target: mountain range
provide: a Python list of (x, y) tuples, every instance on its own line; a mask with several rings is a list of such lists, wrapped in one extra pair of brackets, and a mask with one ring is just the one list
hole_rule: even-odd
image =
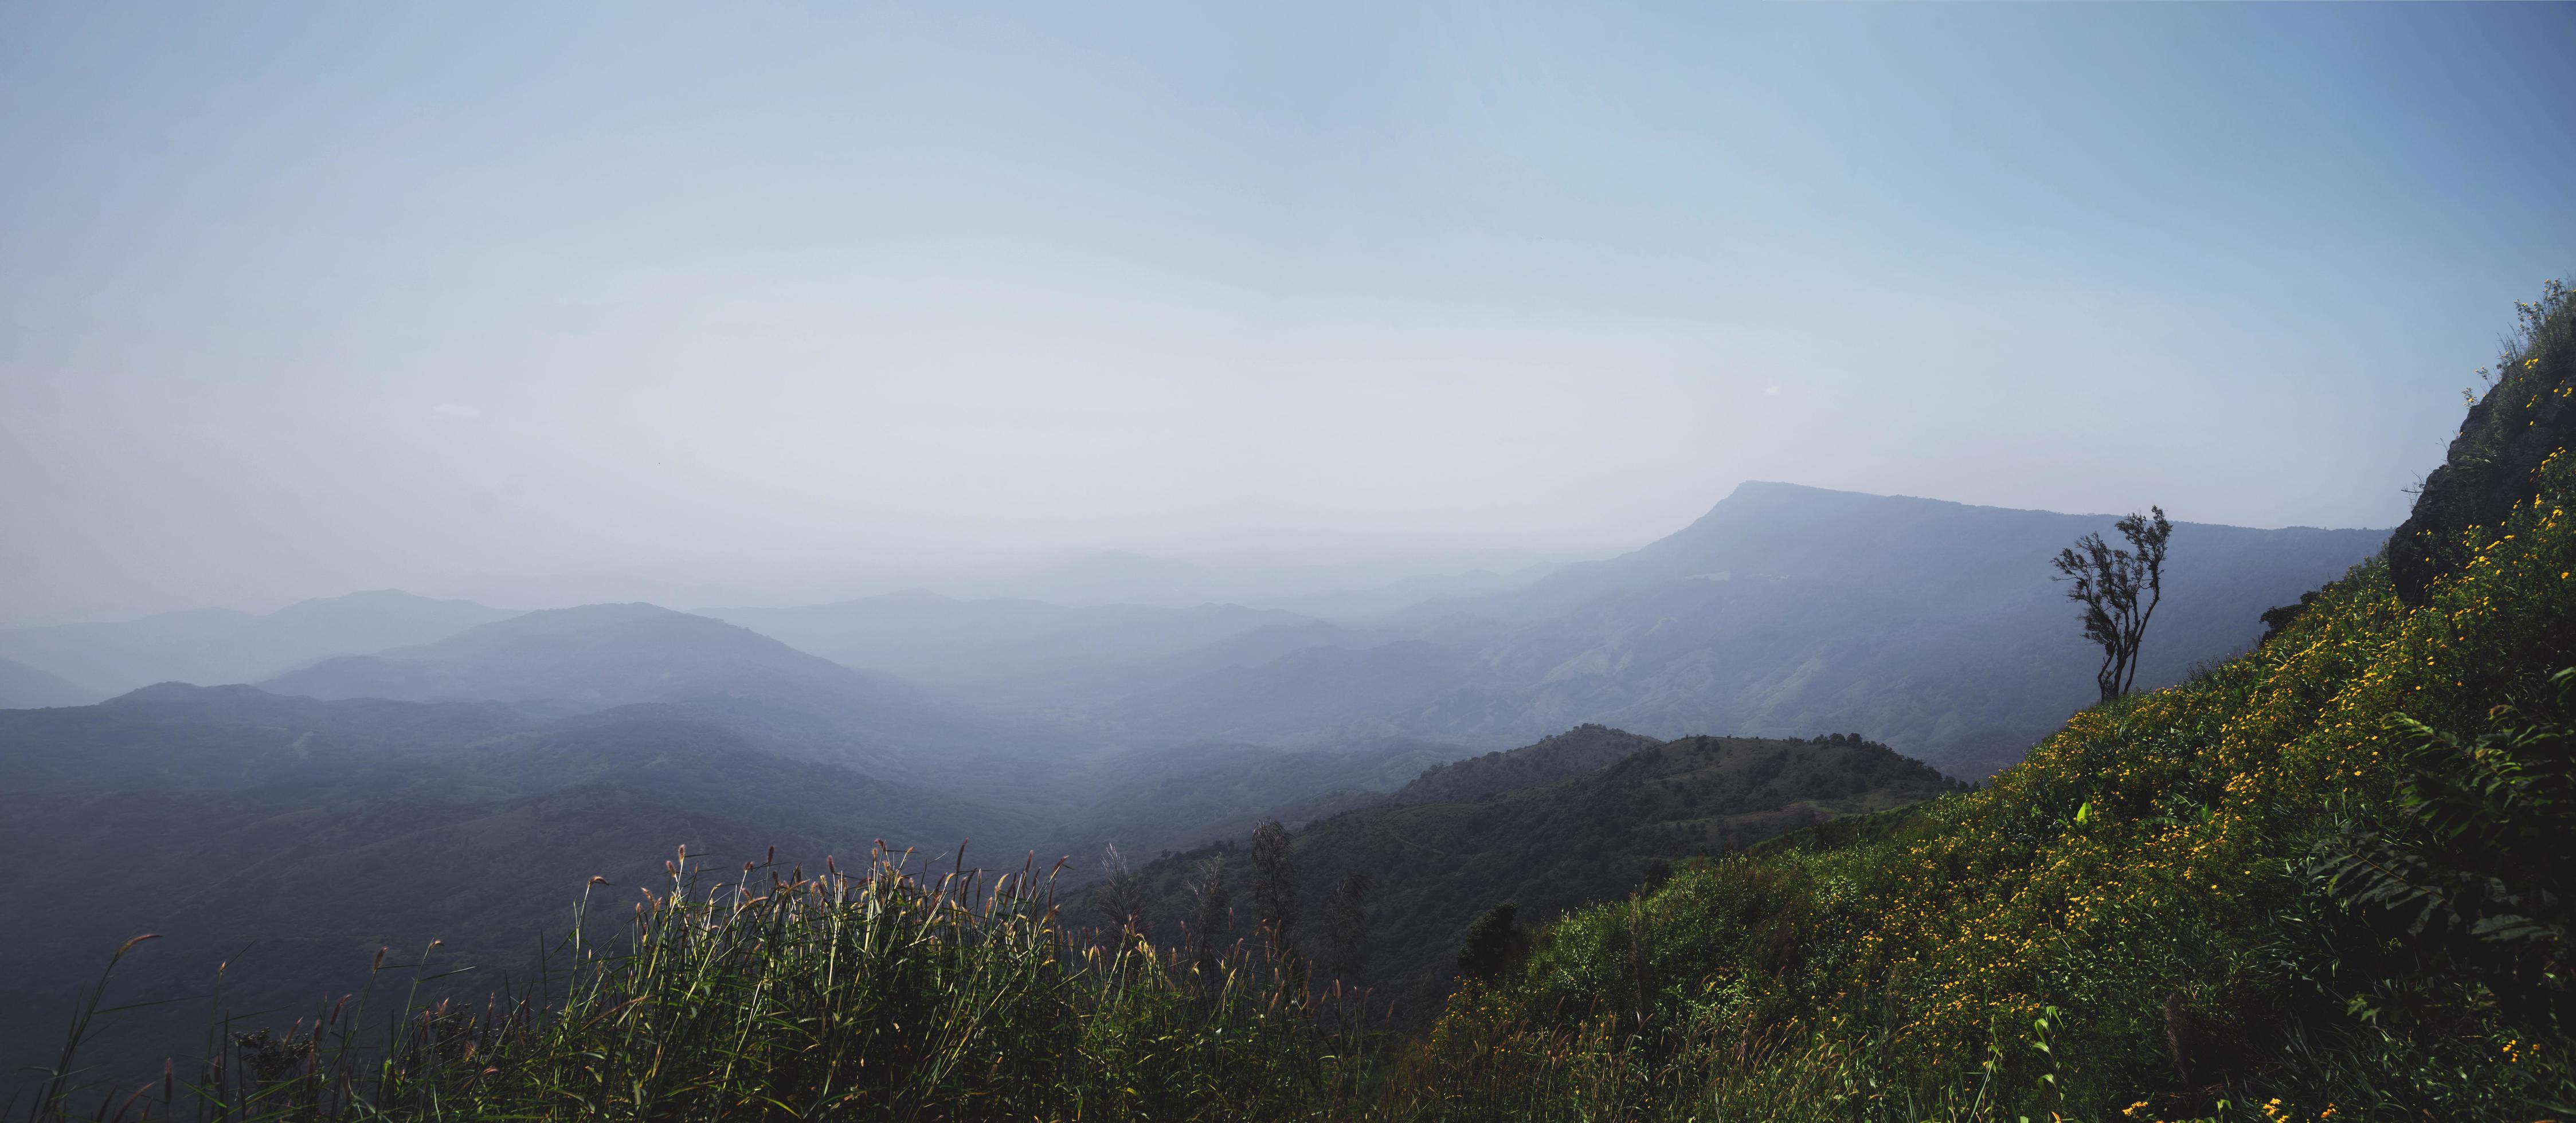
[[(1820, 729), (1855, 731), (1965, 778), (1991, 774), (2090, 697), (2093, 657), (2047, 564), (2057, 549), (2113, 520), (1756, 482), (1744, 484), (1685, 529), (1622, 556), (1526, 573), (1498, 588), (1448, 580), (1379, 589), (1380, 610), (1331, 619), (1239, 604), (1052, 604), (1030, 599), (962, 599), (915, 591), (805, 607), (705, 609), (697, 615), (741, 628), (687, 651), (716, 661), (695, 667), (652, 655), (652, 635), (689, 626), (648, 606), (598, 606), (531, 615), (513, 631), (509, 611), (384, 591), (305, 603), (261, 617), (210, 609), (131, 622), (0, 631), (0, 655), (79, 685), (28, 696), (64, 700), (160, 681), (265, 681), (286, 692), (332, 697), (551, 699), (838, 711), (830, 720), (777, 722), (776, 747), (886, 765), (900, 749), (1057, 764), (1084, 755), (1215, 743), (1326, 747), (1394, 736), (1482, 750), (1515, 745), (1588, 721), (1654, 734), (1805, 735)], [(2176, 523), (2164, 592), (2143, 653), (2142, 686), (2177, 682), (2192, 665), (2240, 651), (2261, 633), (2260, 613), (2341, 574), (2384, 542), (2382, 531), (2241, 528)], [(1189, 566), (1118, 554), (1064, 570), (1066, 581), (1096, 571), (1173, 601)], [(746, 646), (755, 633), (785, 642), (789, 650)]]
[(8, 659), (0, 658), (0, 709), (19, 709), (85, 705), (99, 700), (102, 696), (99, 692), (72, 682), (58, 675)]
[[(1616, 559), (1568, 566), (1521, 590), (1424, 602), (1366, 627), (1274, 624), (1170, 661), (1163, 676), (1102, 683), (1063, 702), (1058, 718), (1136, 741), (1184, 743), (1212, 739), (1299, 745), (1405, 735), (1482, 748), (1517, 744), (1587, 721), (1653, 734), (1804, 735), (1820, 730), (1854, 731), (1965, 778), (1986, 776), (2093, 698), (2093, 651), (2047, 562), (2081, 534), (2111, 532), (2112, 519), (1748, 482), (1683, 531)], [(2241, 651), (2261, 635), (2260, 613), (2336, 577), (2380, 548), (2383, 530), (2253, 529), (2179, 522), (2143, 658), (2142, 688), (2178, 682), (2193, 665)]]
[[(1310, 877), (1418, 864), (1385, 877), (1386, 952), (1372, 980), (1430, 988), (1460, 925), (1504, 899), (1539, 913), (1589, 899), (1662, 863), (1745, 843), (1804, 821), (1895, 806), (1985, 774), (2089, 699), (2091, 659), (2045, 562), (2058, 546), (2111, 520), (1748, 483), (1684, 531), (1627, 555), (1334, 620), (1247, 605), (1064, 605), (906, 593), (801, 608), (677, 611), (626, 603), (524, 613), (385, 592), (313, 601), (263, 616), (216, 611), (0, 633), (11, 707), (91, 701), (79, 684), (128, 692), (99, 705), (0, 709), (0, 785), (14, 800), (0, 835), (31, 867), (23, 891), (55, 905), (0, 924), (0, 991), (30, 998), (0, 1023), (0, 1046), (25, 1047), (52, 1033), (90, 956), (142, 930), (169, 936), (119, 977), (129, 998), (190, 993), (227, 957), (226, 993), (278, 1007), (351, 984), (374, 948), (445, 939), (450, 953), (523, 970), (583, 879), (597, 874), (629, 892), (679, 843), (701, 854), (856, 855), (881, 840), (990, 866), (1064, 860), (1067, 889), (1099, 879), (1113, 845), (1168, 882), (1190, 854), (1224, 856), (1262, 819), (1295, 823)], [(2164, 681), (2253, 640), (2262, 611), (2338, 575), (2378, 545), (2373, 531), (2253, 530), (2180, 524), (2142, 680)], [(129, 1018), (135, 1049), (195, 1032), (176, 1012)]]
[(0, 629), (0, 657), (31, 665), (107, 697), (161, 682), (178, 681), (205, 685), (249, 682), (269, 677), (319, 658), (432, 642), (474, 626), (506, 618), (516, 613), (464, 601), (431, 599), (385, 589), (306, 601), (263, 615), (224, 609), (203, 609), (160, 614), (129, 621)]
[(1005, 791), (1040, 802), (1077, 763), (1079, 743), (1047, 727), (1014, 721), (931, 695), (883, 673), (859, 670), (795, 650), (778, 640), (711, 618), (637, 603), (538, 611), (471, 628), (434, 643), (366, 655), (332, 657), (260, 683), (269, 692), (329, 699), (545, 701), (595, 709), (648, 705), (719, 727), (771, 752), (842, 764), (951, 790)]

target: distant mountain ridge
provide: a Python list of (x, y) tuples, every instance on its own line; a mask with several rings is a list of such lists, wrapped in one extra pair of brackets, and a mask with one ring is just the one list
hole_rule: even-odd
[(840, 690), (868, 680), (867, 674), (797, 651), (773, 639), (720, 621), (641, 604), (610, 604), (533, 612), (466, 630), (435, 642), (368, 655), (337, 656), (259, 683), (272, 692), (330, 699), (364, 697), (417, 701), (468, 699), (510, 701), (557, 699), (603, 704), (671, 701), (700, 694), (772, 688), (788, 683)]
[(84, 705), (100, 700), (100, 693), (43, 670), (0, 657), (0, 709), (21, 709)]
[[(1769, 737), (1851, 729), (1961, 776), (1980, 777), (2007, 763), (2092, 697), (2093, 652), (2047, 561), (2083, 533), (2110, 532), (2112, 519), (1752, 482), (1741, 486), (1686, 529), (1618, 558), (1567, 566), (1521, 590), (1427, 602), (1366, 630), (1341, 629), (1253, 663), (1203, 665), (1179, 656), (1172, 676), (1082, 701), (1081, 717), (1104, 730), (1173, 741), (1215, 738), (1300, 745), (1398, 734), (1477, 746), (1521, 745), (1555, 729), (1592, 721), (1660, 737), (1709, 732)], [(2261, 634), (2260, 613), (2336, 577), (2378, 551), (2387, 536), (2380, 530), (2255, 529), (2176, 523), (2163, 603), (2147, 636), (2141, 685), (2177, 682), (2191, 665), (2239, 651)], [(1212, 650), (1281, 635), (1264, 629), (1216, 645)]]
[(917, 590), (821, 605), (785, 608), (697, 609), (697, 614), (739, 625), (844, 665), (885, 671), (918, 683), (941, 685), (1093, 678), (1139, 663), (1165, 658), (1262, 628), (1310, 624), (1313, 620), (1295, 613), (1216, 603), (1178, 609), (1128, 603), (1072, 607), (1016, 598), (965, 600)]
[(389, 589), (303, 601), (264, 615), (215, 608), (167, 613), (124, 622), (0, 629), (0, 655), (108, 694), (119, 694), (158, 682), (181, 681), (208, 685), (263, 680), (325, 656), (368, 653), (431, 642), (475, 626), (509, 618), (517, 613), (464, 601), (434, 600)]
[(411, 701), (562, 702), (595, 709), (657, 705), (692, 720), (710, 722), (775, 752), (837, 762), (952, 790), (986, 786), (1032, 795), (1069, 770), (1079, 743), (1049, 729), (1003, 719), (930, 695), (887, 675), (849, 668), (720, 620), (640, 603), (538, 611), (474, 628), (431, 644), (376, 655), (332, 658), (259, 684), (270, 692), (327, 699), (378, 698)]

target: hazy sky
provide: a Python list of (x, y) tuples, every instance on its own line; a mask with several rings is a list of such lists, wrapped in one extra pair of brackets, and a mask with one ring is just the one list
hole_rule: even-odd
[(627, 566), (868, 566), (893, 558), (1123, 547), (1166, 554), (1343, 554), (1444, 545), (1566, 550), (1632, 546), (1681, 526), (1747, 477), (2057, 510), (2119, 511), (2157, 501), (2180, 519), (2251, 524), (2392, 525), (2459, 419), (2460, 393), (2542, 279), (2576, 270), (2576, 7), (2534, 5), (1680, 5), (1667, 9), (1247, 6), (104, 4), (6, 2), (0, 27), (0, 621)]

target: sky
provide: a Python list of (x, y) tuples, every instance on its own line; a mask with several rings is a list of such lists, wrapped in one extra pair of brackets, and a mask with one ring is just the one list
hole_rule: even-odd
[(2250, 525), (2393, 526), (2459, 421), (2463, 394), (2543, 279), (2576, 273), (2576, 7), (2556, 5), (1235, 5), (81, 4), (6, 0), (0, 16), (0, 623), (205, 605), (259, 606), (365, 588), (464, 589), (499, 578), (646, 570), (725, 576), (890, 572), (1116, 548), (1174, 557), (1296, 559), (1613, 552), (1677, 530), (1747, 478), (2084, 513), (2162, 505), (2177, 519)]

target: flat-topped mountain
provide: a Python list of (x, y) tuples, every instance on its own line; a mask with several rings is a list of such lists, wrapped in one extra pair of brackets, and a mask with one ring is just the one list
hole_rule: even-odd
[[(1373, 630), (1312, 632), (1316, 642), (1258, 662), (1193, 670), (1184, 656), (1172, 678), (1092, 701), (1092, 718), (1139, 736), (1302, 743), (1399, 734), (1488, 747), (1523, 743), (1571, 724), (1594, 721), (1658, 737), (1706, 731), (1765, 736), (1824, 729), (1853, 729), (1959, 776), (1986, 776), (2093, 699), (2096, 660), (2048, 560), (2083, 533), (2109, 533), (2113, 519), (1748, 482), (1684, 530), (1619, 558), (1569, 566), (1521, 591), (1428, 602)], [(2177, 682), (2193, 664), (2242, 650), (2262, 634), (2261, 613), (2341, 574), (2379, 549), (2384, 531), (2248, 528), (2176, 523), (2162, 601), (2146, 638), (2141, 687)], [(1285, 635), (1267, 629), (1224, 642), (1211, 651)]]

